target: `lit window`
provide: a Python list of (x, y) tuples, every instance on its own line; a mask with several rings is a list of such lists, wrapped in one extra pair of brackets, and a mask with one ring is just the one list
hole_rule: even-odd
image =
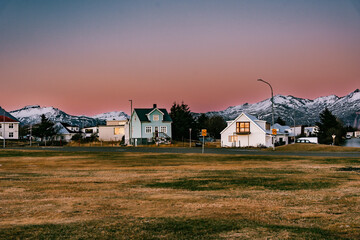
[(150, 126), (146, 126), (145, 129), (145, 133), (151, 133), (152, 131), (152, 127)]
[(159, 115), (153, 115), (153, 121), (159, 121)]
[(160, 132), (167, 133), (167, 127), (165, 126), (161, 126), (160, 128)]
[(237, 142), (237, 136), (235, 135), (230, 135), (229, 138), (229, 142)]
[(237, 122), (236, 125), (236, 132), (239, 133), (250, 133), (250, 122)]
[(9, 138), (13, 138), (13, 132), (9, 132)]

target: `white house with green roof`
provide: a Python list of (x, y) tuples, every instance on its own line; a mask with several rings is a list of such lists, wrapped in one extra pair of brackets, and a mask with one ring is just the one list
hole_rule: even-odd
[[(141, 145), (155, 143), (169, 143), (172, 137), (172, 130), (171, 128), (172, 120), (166, 109), (162, 108), (158, 108), (155, 103), (152, 108), (135, 108), (132, 113), (130, 120), (126, 126), (125, 133), (125, 142), (129, 144), (129, 139), (131, 139), (130, 143), (133, 145)], [(128, 130), (131, 129), (131, 131)]]

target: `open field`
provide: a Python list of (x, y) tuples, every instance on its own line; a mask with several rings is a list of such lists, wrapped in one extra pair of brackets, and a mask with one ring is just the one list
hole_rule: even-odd
[[(301, 143), (297, 143), (295, 144), (290, 144), (277, 147), (276, 146), (276, 151), (293, 151), (291, 152), (300, 151), (314, 151), (333, 152), (360, 152), (360, 148), (358, 147), (352, 147), (336, 146), (321, 144)], [(272, 149), (268, 148), (270, 149), (265, 149), (268, 151), (272, 151)]]
[(352, 158), (222, 155), (176, 154), (81, 152), (11, 151), (0, 150), (0, 239), (257, 239), (360, 239), (360, 158)]

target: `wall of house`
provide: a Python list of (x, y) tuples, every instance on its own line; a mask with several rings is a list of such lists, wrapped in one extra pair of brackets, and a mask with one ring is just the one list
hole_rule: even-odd
[[(19, 123), (15, 122), (9, 122), (11, 123), (5, 122), (1, 122), (3, 123), (0, 123), (1, 128), (0, 129), (0, 136), (5, 138), (6, 139), (19, 139)], [(10, 137), (10, 136), (12, 132), (12, 137)], [(10, 127), (12, 124), (12, 128)]]
[(125, 135), (125, 126), (99, 126), (99, 140), (102, 141), (121, 141), (123, 136)]
[[(256, 147), (260, 145), (267, 146), (271, 146), (266, 140), (266, 133), (257, 125), (251, 121), (244, 115), (243, 115), (235, 121), (231, 124), (230, 124), (229, 128), (224, 131), (221, 135), (221, 143), (222, 147), (247, 147), (249, 146)], [(250, 134), (244, 135), (235, 135), (237, 139), (236, 142), (230, 142), (229, 140), (229, 136), (234, 135), (235, 132), (236, 134), (236, 122), (250, 122)]]
[(137, 138), (141, 138), (142, 136), (141, 123), (135, 111), (134, 111), (132, 116), (131, 129), (131, 138), (133, 139)]

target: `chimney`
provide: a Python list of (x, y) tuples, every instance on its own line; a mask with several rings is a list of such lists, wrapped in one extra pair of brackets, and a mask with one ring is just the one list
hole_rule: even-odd
[(157, 108), (157, 104), (153, 104), (153, 108)]

